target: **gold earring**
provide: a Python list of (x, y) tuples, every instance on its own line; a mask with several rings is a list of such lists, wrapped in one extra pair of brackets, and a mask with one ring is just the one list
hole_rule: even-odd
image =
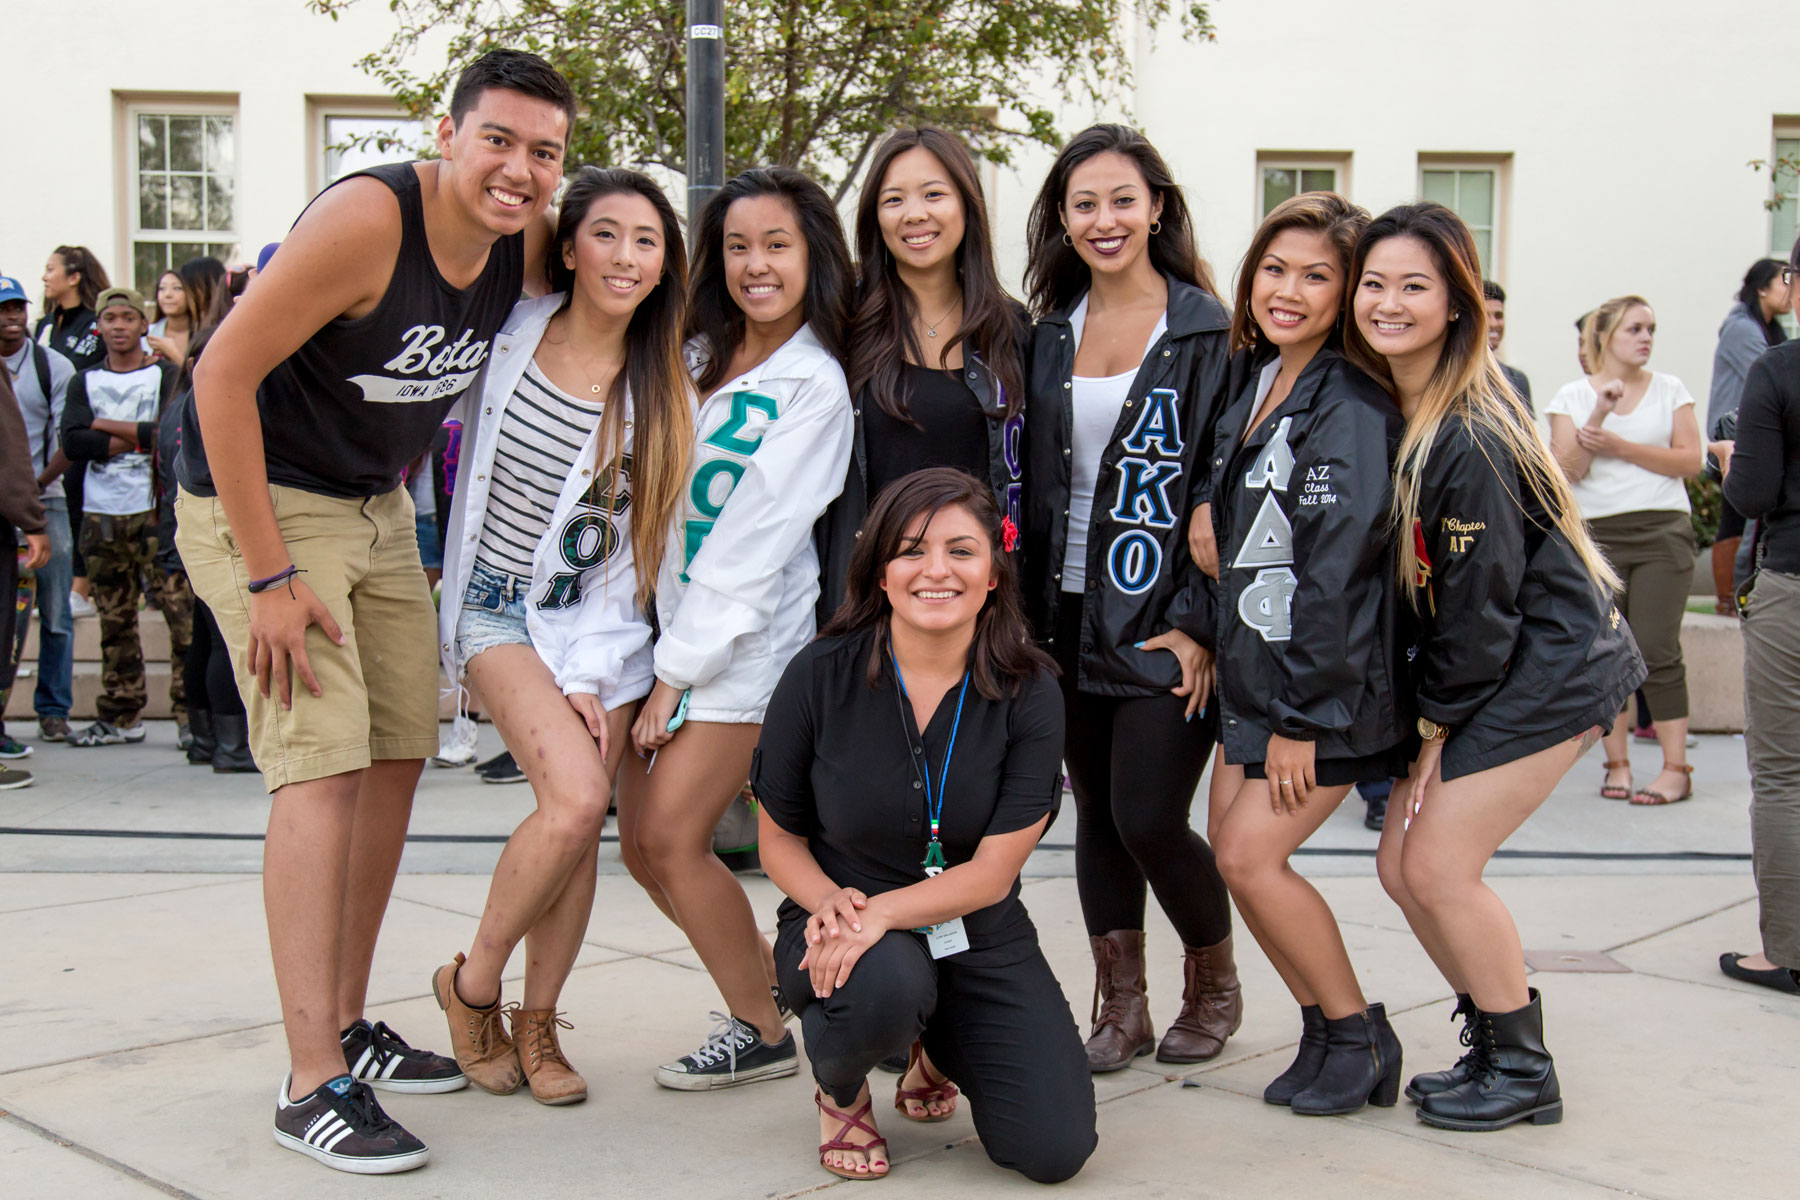
[(1157, 221), (1153, 221), (1149, 228), (1149, 233), (1153, 236), (1159, 234), (1161, 230), (1161, 224), (1159, 220)]

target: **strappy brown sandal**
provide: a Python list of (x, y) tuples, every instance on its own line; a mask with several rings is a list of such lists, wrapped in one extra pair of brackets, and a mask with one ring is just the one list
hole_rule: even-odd
[[(873, 1149), (879, 1147), (885, 1150), (888, 1144), (873, 1125), (864, 1121), (872, 1112), (872, 1099), (867, 1101), (852, 1114), (846, 1114), (824, 1104), (822, 1091), (815, 1090), (815, 1104), (826, 1116), (844, 1122), (836, 1137), (819, 1145), (820, 1166), (835, 1176), (853, 1181), (885, 1178), (889, 1170), (875, 1171)], [(834, 1166), (826, 1161), (826, 1154), (834, 1151), (850, 1151), (864, 1153), (869, 1159), (868, 1170), (860, 1172), (850, 1168)], [(875, 1135), (869, 1142), (857, 1144), (845, 1139), (854, 1128)], [(883, 1168), (891, 1166), (883, 1156), (882, 1163)]]
[(1632, 797), (1630, 802), (1635, 805), (1644, 806), (1658, 806), (1676, 803), (1690, 799), (1693, 794), (1692, 774), (1694, 769), (1692, 765), (1672, 763), (1664, 761), (1663, 770), (1683, 771), (1687, 776), (1685, 787), (1681, 794), (1671, 797), (1651, 789), (1639, 789)]
[[(955, 1110), (933, 1116), (929, 1110), (929, 1104), (935, 1101), (940, 1103), (952, 1100), (959, 1095), (959, 1089), (946, 1077), (939, 1077), (934, 1083), (931, 1068), (923, 1062), (923, 1046), (916, 1040), (909, 1050), (907, 1067), (897, 1085), (894, 1104), (895, 1109), (908, 1119), (920, 1123), (937, 1123), (954, 1117)], [(903, 1086), (906, 1077), (916, 1068), (922, 1073), (927, 1083), (925, 1087), (908, 1089)], [(907, 1109), (907, 1101), (918, 1102), (925, 1110), (925, 1115), (913, 1116)]]
[(1629, 785), (1625, 787), (1609, 786), (1604, 783), (1605, 774), (1617, 769), (1623, 769), (1629, 774), (1631, 764), (1629, 759), (1623, 760), (1606, 760), (1603, 764), (1603, 783), (1600, 789), (1600, 796), (1605, 799), (1614, 800), (1629, 800), (1633, 794)]

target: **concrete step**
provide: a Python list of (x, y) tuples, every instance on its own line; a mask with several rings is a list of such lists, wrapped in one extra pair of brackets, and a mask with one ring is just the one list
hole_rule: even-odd
[[(95, 705), (101, 690), (101, 664), (96, 661), (76, 661), (72, 674), (72, 721), (88, 721), (97, 718)], [(171, 715), (168, 691), (171, 668), (165, 652), (163, 660), (146, 660), (147, 703), (142, 716), (149, 719), (165, 719)], [(22, 665), (6, 706), (4, 717), (9, 720), (30, 722), (34, 717), (33, 696), (37, 680), (36, 661), (32, 656)], [(441, 695), (446, 685), (440, 675), (439, 720), (449, 720), (455, 716), (455, 697)]]
[[(144, 653), (147, 659), (167, 659), (169, 655), (169, 633), (167, 625), (160, 613), (154, 610), (140, 610), (138, 625)], [(75, 646), (75, 661), (98, 662), (100, 658), (100, 641), (99, 622), (97, 618), (81, 618), (74, 622)], [(38, 622), (34, 614), (28, 634), (23, 661), (34, 664), (38, 654)]]

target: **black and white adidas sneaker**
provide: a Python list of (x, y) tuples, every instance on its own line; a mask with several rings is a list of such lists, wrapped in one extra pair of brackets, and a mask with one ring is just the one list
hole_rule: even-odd
[(719, 1024), (700, 1048), (676, 1061), (659, 1067), (656, 1072), (656, 1082), (665, 1087), (677, 1090), (709, 1090), (729, 1087), (796, 1074), (798, 1067), (797, 1046), (792, 1032), (786, 1033), (780, 1042), (771, 1044), (765, 1042), (756, 1027), (714, 1011), (711, 1015)]
[(358, 1174), (384, 1174), (404, 1172), (425, 1165), (429, 1152), (424, 1144), (384, 1113), (370, 1089), (346, 1075), (330, 1080), (298, 1102), (288, 1099), (291, 1076), (284, 1077), (278, 1097), (273, 1133), (277, 1144), (304, 1154), (333, 1169)]
[(452, 1058), (413, 1048), (383, 1022), (370, 1023), (365, 1019), (360, 1019), (341, 1035), (347, 1069), (354, 1078), (378, 1090), (416, 1094), (444, 1093), (464, 1089), (469, 1081)]

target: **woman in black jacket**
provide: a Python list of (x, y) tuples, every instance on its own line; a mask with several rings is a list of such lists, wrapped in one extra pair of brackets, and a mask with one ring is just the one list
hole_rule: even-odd
[[(1303, 1038), (1296, 1062), (1264, 1091), (1265, 1100), (1304, 1115), (1333, 1115), (1398, 1100), (1401, 1049), (1381, 1005), (1366, 1002), (1328, 903), (1289, 863), (1289, 857), (1335, 810), (1353, 784), (1385, 781), (1405, 772), (1399, 682), (1403, 675), (1391, 528), (1391, 459), (1403, 420), (1381, 385), (1340, 355), (1350, 259), (1369, 214), (1332, 193), (1310, 193), (1283, 202), (1264, 220), (1242, 264), (1233, 333), (1243, 385), (1216, 426), (1211, 501), (1196, 513), (1196, 526), (1210, 515), (1216, 545), (1218, 697), (1223, 732), (1212, 779), (1209, 831), (1239, 911), (1302, 1008)], [(1204, 566), (1205, 544), (1193, 547)]]
[(878, 148), (864, 181), (857, 213), (858, 292), (845, 365), (854, 402), (855, 436), (844, 488), (814, 531), (822, 569), (817, 621), (823, 629), (844, 598), (849, 561), (869, 506), (886, 485), (922, 468), (948, 466), (989, 481), (1006, 521), (1016, 530), (1020, 498), (1019, 426), (1023, 400), (1023, 358), (1027, 324), (1023, 310), (999, 284), (986, 205), (975, 164), (959, 139), (940, 129), (925, 127), (895, 131)]
[[(1190, 804), (1212, 746), (1211, 721), (1197, 721), (1210, 689), (1212, 631), (1207, 583), (1192, 562), (1184, 534), (1226, 377), (1230, 319), (1194, 246), (1188, 210), (1160, 155), (1140, 133), (1120, 125), (1097, 125), (1075, 136), (1058, 156), (1031, 210), (1027, 280), (1037, 323), (1028, 367), (1023, 536), (1028, 613), (1059, 666), (1069, 731), (1064, 755), (1077, 804), (1076, 877), (1098, 976), (1088, 1059), (1094, 1071), (1116, 1070), (1154, 1049), (1163, 1062), (1200, 1062), (1216, 1056), (1241, 1020), (1241, 1000), (1232, 954), (1228, 895), (1208, 844), (1189, 827)], [(1143, 946), (1146, 884), (1153, 890), (1186, 946), (1184, 1007), (1160, 1045), (1156, 1044), (1144, 990)]]
[(1353, 269), (1355, 322), (1346, 340), (1350, 359), (1391, 386), (1406, 421), (1396, 472), (1394, 514), (1401, 541), (1399, 571), (1421, 625), (1414, 669), (1420, 748), (1407, 780), (1395, 788), (1391, 807), (1406, 819), (1387, 820), (1377, 858), (1381, 880), (1459, 999), (1468, 1054), (1448, 1071), (1416, 1076), (1407, 1089), (1426, 1124), (1457, 1130), (1491, 1130), (1525, 1119), (1542, 1124), (1561, 1120), (1562, 1100), (1553, 1062), (1544, 1045), (1540, 998), (1527, 984), (1519, 934), (1502, 901), (1481, 879), (1490, 856), (1540, 805), (1646, 676), (1643, 662), (1610, 596), (1618, 581), (1588, 535), (1568, 485), (1486, 345), (1486, 320), (1474, 239), (1453, 211), (1424, 202), (1394, 209), (1373, 221), (1359, 243)]

